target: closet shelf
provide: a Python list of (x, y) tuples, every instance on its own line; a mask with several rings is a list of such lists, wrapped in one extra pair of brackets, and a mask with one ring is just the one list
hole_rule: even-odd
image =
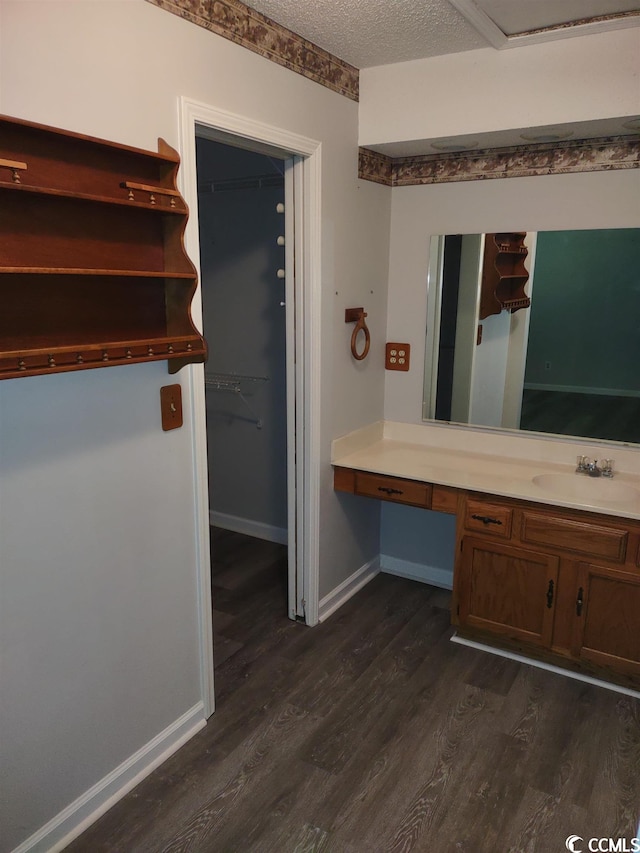
[(234, 386), (243, 384), (241, 382), (262, 382), (269, 381), (269, 377), (263, 376), (247, 375), (232, 373), (217, 373), (206, 371), (205, 378), (208, 385), (220, 385), (227, 383)]
[(262, 428), (263, 422), (244, 395), (242, 389), (242, 382), (261, 382), (268, 381), (270, 377), (219, 373), (211, 373), (205, 372), (205, 387), (218, 392), (231, 392), (237, 394), (245, 406), (249, 411), (253, 417), (253, 421), (258, 429)]
[(158, 140), (158, 153), (147, 151), (0, 115), (0, 261), (0, 379), (166, 359), (171, 374), (186, 364), (206, 360), (206, 343), (192, 322), (190, 308), (197, 282), (195, 270), (183, 247), (188, 209), (176, 186), (179, 155), (163, 140)]

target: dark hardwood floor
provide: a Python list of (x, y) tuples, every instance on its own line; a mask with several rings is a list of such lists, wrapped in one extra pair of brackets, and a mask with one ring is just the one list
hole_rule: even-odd
[(286, 555), (283, 547), (216, 530), (214, 534), (214, 609), (217, 711), (204, 729), (70, 846), (71, 853), (209, 851), (213, 853), (397, 853), (410, 850), (437, 853), (551, 853), (564, 850), (567, 836), (634, 838), (640, 814), (640, 702), (625, 696), (449, 642), (448, 592), (382, 573), (327, 621), (313, 630), (286, 618)]

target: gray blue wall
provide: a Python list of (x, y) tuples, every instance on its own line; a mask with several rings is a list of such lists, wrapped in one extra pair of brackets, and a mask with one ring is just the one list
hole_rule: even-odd
[[(284, 281), (276, 277), (277, 270), (284, 267), (284, 248), (277, 246), (277, 237), (284, 232), (284, 215), (276, 211), (276, 205), (284, 200), (284, 187), (217, 189), (199, 192), (200, 245), (204, 328), (210, 351), (204, 375), (218, 373), (268, 377), (268, 381), (243, 382), (241, 387), (250, 409), (236, 393), (206, 388), (210, 510), (217, 514), (239, 518), (254, 526), (256, 536), (265, 531), (261, 525), (283, 531), (287, 526), (286, 463), (285, 309), (280, 305), (284, 298)], [(198, 171), (200, 188), (205, 177), (215, 175), (224, 188), (224, 180), (282, 171), (284, 165), (267, 157), (198, 139)], [(262, 422), (260, 429), (256, 424), (256, 415)]]
[(380, 545), (382, 570), (441, 586), (451, 587), (453, 580), (453, 568), (455, 552), (455, 516), (406, 506), (381, 503), (381, 534)]

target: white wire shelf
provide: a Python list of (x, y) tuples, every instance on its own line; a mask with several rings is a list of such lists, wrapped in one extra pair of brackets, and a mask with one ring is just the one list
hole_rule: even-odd
[(205, 372), (205, 388), (217, 392), (228, 392), (236, 394), (251, 414), (254, 422), (258, 429), (262, 429), (263, 423), (261, 418), (253, 408), (243, 392), (243, 383), (253, 383), (269, 381), (269, 377), (246, 375), (231, 373), (215, 373)]

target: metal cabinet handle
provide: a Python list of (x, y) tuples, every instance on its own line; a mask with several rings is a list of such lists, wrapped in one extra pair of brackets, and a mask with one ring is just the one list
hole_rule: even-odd
[(576, 601), (576, 615), (581, 617), (583, 605), (583, 589), (581, 586), (578, 591), (578, 595)]
[(402, 495), (403, 491), (399, 489), (389, 487), (385, 487), (379, 486), (377, 490), (385, 493), (389, 495)]
[(473, 514), (472, 519), (480, 521), (485, 525), (493, 524), (498, 525), (502, 525), (503, 522), (500, 520), (492, 517)]
[(551, 609), (553, 604), (554, 592), (554, 581), (550, 579), (546, 596), (547, 600), (547, 608)]

